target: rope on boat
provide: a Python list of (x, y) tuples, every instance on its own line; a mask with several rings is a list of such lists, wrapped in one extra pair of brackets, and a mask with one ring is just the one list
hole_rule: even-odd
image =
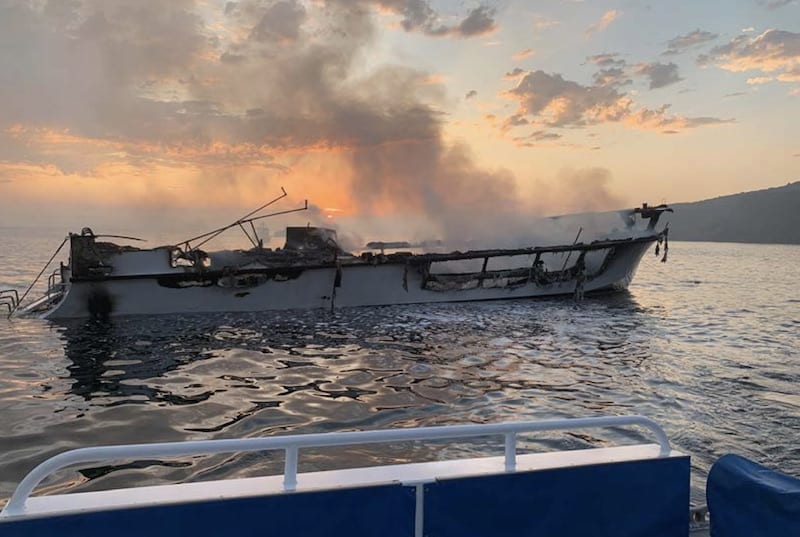
[(69, 236), (66, 236), (60, 245), (52, 255), (48, 261), (41, 270), (32, 283), (31, 283), (13, 309), (8, 314), (7, 318), (10, 318), (38, 281), (56, 257), (67, 242), (69, 240)]
[(662, 263), (666, 263), (667, 261), (669, 246), (668, 240), (669, 228), (665, 226), (664, 233), (664, 251), (663, 256), (661, 260)]

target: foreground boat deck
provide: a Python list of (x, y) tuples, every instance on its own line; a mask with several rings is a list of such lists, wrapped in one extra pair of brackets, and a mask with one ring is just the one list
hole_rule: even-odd
[[(59, 535), (89, 537), (112, 532), (121, 536), (213, 535), (418, 536), (512, 536), (522, 535), (671, 537), (689, 534), (689, 457), (671, 449), (662, 430), (645, 418), (633, 416), (361, 432), (81, 449), (65, 453), (40, 465), (23, 481), (0, 517), (0, 536), (26, 536), (52, 533), (56, 527)], [(284, 475), (36, 497), (27, 497), (42, 479), (60, 468), (96, 460), (175, 456), (261, 450), (284, 450), (286, 459)], [(298, 450), (313, 447), (489, 436), (501, 436), (505, 444), (503, 456), (497, 456), (303, 473), (297, 473)], [(654, 433), (659, 443), (548, 453), (516, 454), (517, 436), (538, 431), (643, 425)]]
[[(800, 535), (800, 480), (771, 470), (741, 457), (726, 454), (714, 464), (709, 474), (707, 494), (711, 516), (709, 525), (706, 507), (689, 510), (689, 457), (672, 449), (662, 429), (642, 416), (614, 416), (606, 417), (285, 436), (258, 438), (84, 448), (62, 453), (40, 464), (24, 478), (0, 515), (0, 536), (18, 537), (46, 535), (90, 537), (111, 534), (123, 537), (214, 536), (313, 535), (317, 537), (509, 537), (513, 536), (604, 537), (737, 537)], [(113, 460), (188, 457), (196, 455), (283, 450), (286, 466), (280, 475), (30, 497), (36, 486), (53, 473), (74, 465)], [(492, 436), (504, 438), (503, 455), (298, 473), (299, 450), (381, 443), (444, 440)], [(517, 454), (517, 437), (544, 431), (629, 427), (646, 427), (658, 442), (546, 453)]]

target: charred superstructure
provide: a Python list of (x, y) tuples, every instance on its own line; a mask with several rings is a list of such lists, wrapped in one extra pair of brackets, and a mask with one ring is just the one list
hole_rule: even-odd
[[(116, 245), (88, 229), (68, 236), (70, 260), (51, 275), (47, 294), (22, 310), (26, 312), (52, 318), (147, 314), (352, 307), (357, 306), (467, 301), (571, 295), (581, 299), (585, 293), (625, 289), (631, 281), (641, 258), (650, 245), (666, 241), (667, 231), (655, 229), (660, 214), (672, 210), (665, 206), (645, 207), (628, 212), (628, 218), (649, 220), (646, 229), (636, 230), (631, 223), (627, 237), (551, 246), (430, 253), (386, 251), (409, 243), (370, 243), (374, 249), (355, 256), (339, 247), (335, 230), (309, 226), (287, 228), (286, 241), (282, 248), (265, 248), (251, 221), (267, 216), (253, 216), (254, 212), (230, 225), (177, 244), (150, 249)], [(248, 250), (207, 251), (199, 247), (226, 229), (237, 226), (243, 229), (254, 247)], [(8, 292), (0, 297), (9, 303), (9, 310), (17, 310), (20, 300)]]

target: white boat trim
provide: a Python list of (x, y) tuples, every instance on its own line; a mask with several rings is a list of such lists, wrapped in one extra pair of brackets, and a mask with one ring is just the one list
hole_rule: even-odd
[[(116, 508), (141, 507), (182, 503), (273, 495), (286, 493), (282, 476), (271, 476), (211, 481), (207, 482), (161, 485), (35, 497), (28, 498), (24, 510), (15, 514), (2, 512), (0, 519), (22, 516), (41, 517), (59, 514), (84, 513)], [(443, 479), (486, 476), (507, 473), (504, 456), (498, 456), (442, 461), (415, 463), (301, 473), (293, 492), (307, 492), (397, 483), (410, 486), (428, 483)], [(665, 455), (658, 444), (637, 445), (518, 455), (515, 472), (524, 472), (622, 462), (650, 460), (686, 456), (679, 451), (671, 450)]]

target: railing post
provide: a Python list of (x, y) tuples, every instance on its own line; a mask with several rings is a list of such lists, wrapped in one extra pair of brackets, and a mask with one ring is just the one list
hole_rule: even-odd
[(417, 483), (415, 487), (415, 518), (414, 537), (424, 537), (424, 507), (425, 503), (424, 499), (425, 489), (425, 483)]
[(285, 491), (295, 491), (297, 484), (298, 450), (297, 446), (290, 446), (285, 449), (285, 462), (284, 479), (283, 483)]
[(505, 469), (508, 473), (514, 471), (516, 466), (516, 433), (505, 433)]

